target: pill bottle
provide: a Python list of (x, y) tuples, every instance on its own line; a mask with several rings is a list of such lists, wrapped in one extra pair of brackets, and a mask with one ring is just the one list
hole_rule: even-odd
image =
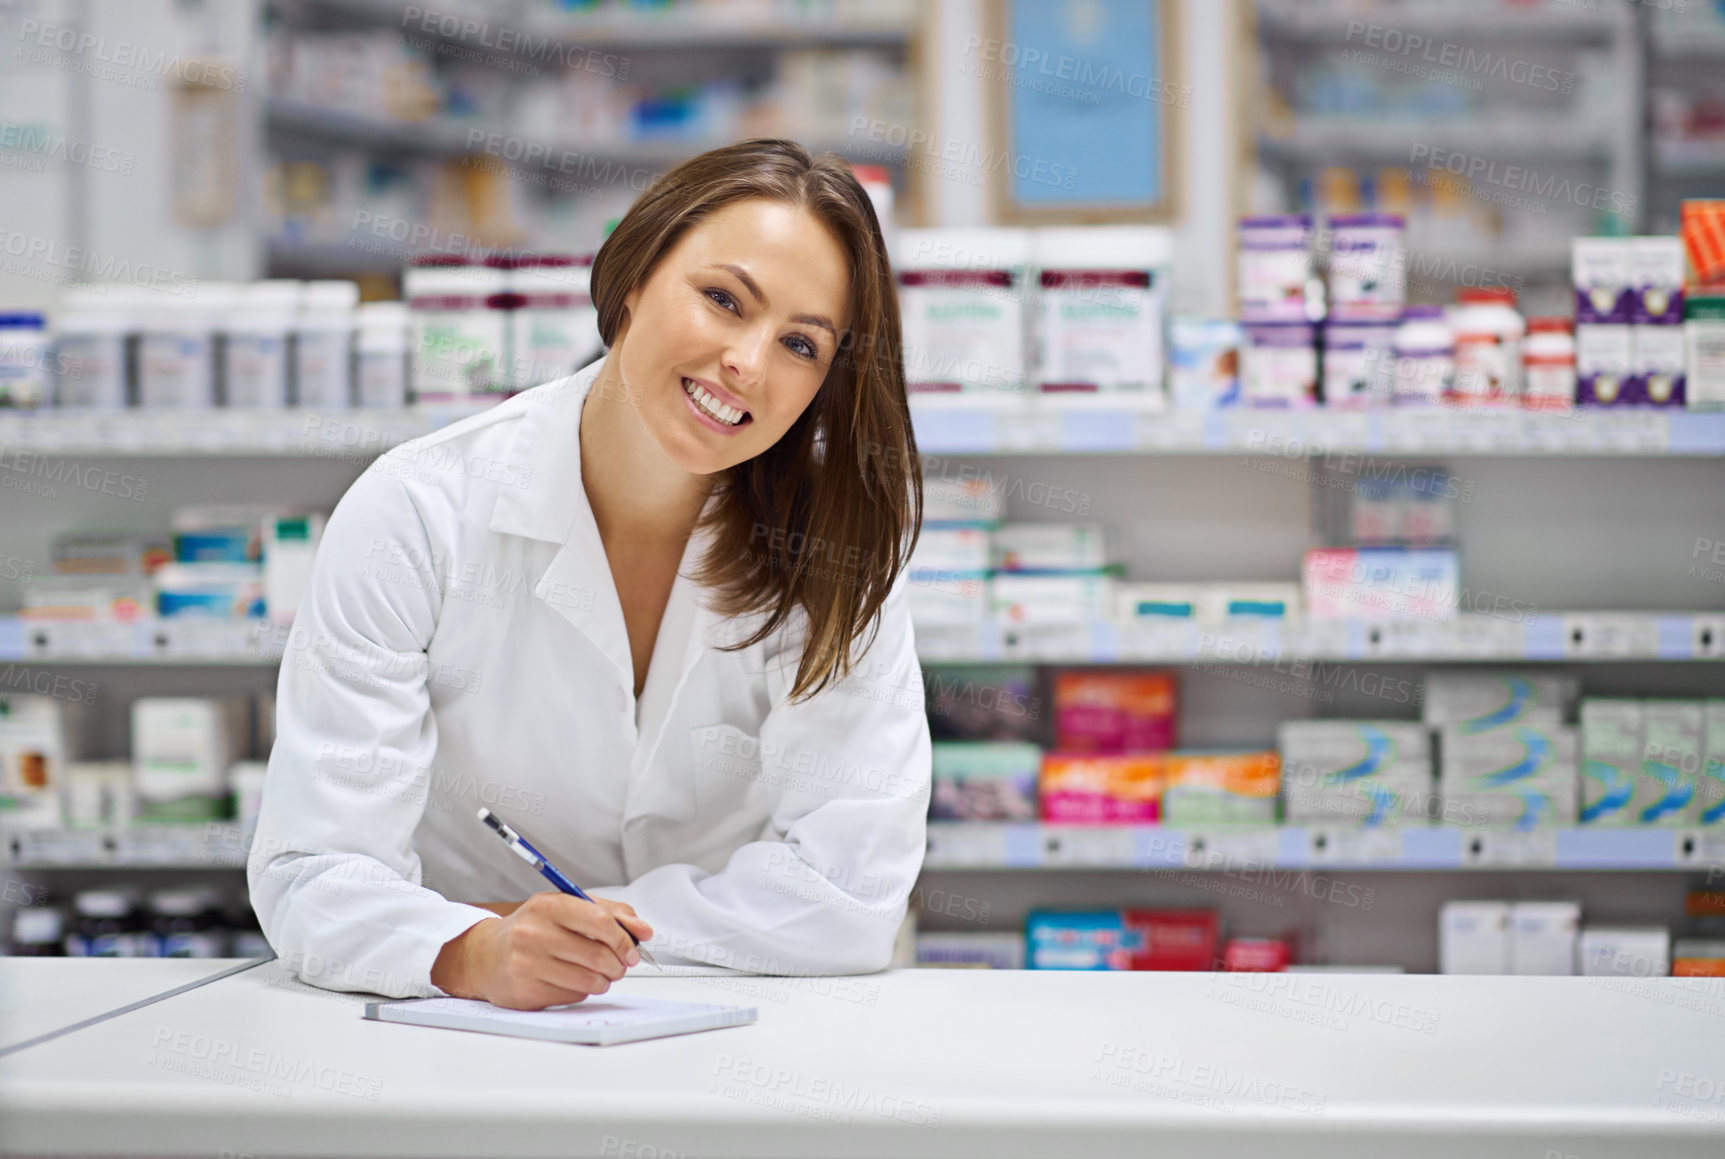
[(592, 256), (528, 255), (516, 259), (510, 280), (515, 306), (510, 315), (510, 355), (508, 388), (515, 392), (571, 375), (603, 352), (599, 337), (597, 312), (589, 293)]
[(214, 958), (223, 956), (226, 950), (227, 937), (222, 925), (217, 899), (211, 889), (197, 887), (159, 890), (148, 895), (151, 932), (155, 940), (156, 956), (178, 958)]
[(464, 258), (446, 255), (427, 255), (414, 259), (403, 280), (412, 320), (413, 389), (416, 402), (463, 402), (497, 396), (492, 392), (501, 388), (504, 374), (507, 318), (500, 297), (507, 289), (506, 270), (468, 263)]
[(1528, 334), (1523, 347), (1523, 378), (1522, 405), (1530, 410), (1567, 411), (1574, 405), (1576, 386), (1576, 349), (1572, 321), (1566, 317), (1532, 317), (1528, 321)]
[(1304, 323), (1260, 323), (1245, 325), (1240, 358), (1241, 404), (1249, 407), (1302, 408), (1311, 406), (1316, 402), (1317, 363), (1314, 326)]
[(1166, 230), (1134, 225), (1040, 229), (1033, 234), (1033, 259), (1038, 269), (1034, 337), (1037, 388), (1043, 392), (1130, 392), (1156, 410), (1164, 404), (1162, 286), (1160, 280), (1172, 259), (1172, 240)]
[(1398, 327), (1388, 323), (1332, 320), (1324, 326), (1323, 367), (1323, 402), (1327, 406), (1356, 408), (1391, 404), (1394, 376), (1394, 342)]
[(238, 287), (223, 283), (196, 283), (186, 295), (155, 291), (141, 301), (137, 355), (137, 389), (139, 406), (148, 409), (207, 409), (216, 405), (218, 360), (217, 327), (234, 305)]
[(356, 306), (360, 300), (357, 283), (343, 280), (308, 281), (303, 286), (295, 332), (294, 384), (296, 405), (303, 408), (346, 409), (353, 405), (353, 373), (352, 364)]
[(1329, 296), (1329, 318), (1333, 321), (1373, 321), (1394, 324), (1399, 318), (1405, 303), (1406, 271), (1405, 221), (1399, 214), (1363, 213), (1330, 217)]
[(1451, 387), (1455, 366), (1455, 344), (1453, 332), (1445, 319), (1442, 307), (1434, 305), (1413, 305), (1405, 310), (1394, 339), (1395, 373), (1393, 396), (1396, 405), (1435, 405), (1444, 401)]
[(0, 408), (21, 409), (38, 409), (49, 399), (49, 381), (50, 343), (44, 315), (36, 312), (0, 312)]
[(1021, 398), (1027, 383), (1026, 293), (1031, 246), (1030, 233), (1020, 228), (909, 229), (899, 233), (899, 250), (894, 262), (899, 289), (903, 350), (908, 390), (915, 392), (959, 392), (999, 398)]
[(299, 297), (299, 282), (288, 280), (265, 280), (240, 287), (235, 307), (223, 322), (223, 384), (226, 406), (236, 409), (282, 409), (289, 404), (289, 341)]
[(1461, 406), (1514, 404), (1520, 397), (1521, 345), (1526, 327), (1515, 305), (1515, 291), (1506, 287), (1466, 288), (1458, 292), (1458, 307), (1454, 314), (1455, 370), (1452, 400)]
[(409, 311), (405, 303), (393, 301), (361, 303), (357, 312), (355, 379), (357, 406), (375, 409), (400, 409), (406, 405), (409, 379)]
[(65, 941), (68, 957), (154, 957), (155, 940), (138, 908), (135, 894), (125, 889), (82, 890), (74, 898), (75, 922)]
[(1302, 322), (1310, 320), (1308, 296), (1312, 273), (1311, 243), (1313, 222), (1309, 214), (1242, 217), (1237, 226), (1239, 302), (1240, 319), (1245, 322)]
[(52, 365), (53, 404), (61, 408), (116, 410), (127, 407), (129, 393), (127, 348), (129, 335), (137, 331), (136, 294), (123, 285), (70, 287), (63, 296), (62, 309), (53, 319), (55, 349)]

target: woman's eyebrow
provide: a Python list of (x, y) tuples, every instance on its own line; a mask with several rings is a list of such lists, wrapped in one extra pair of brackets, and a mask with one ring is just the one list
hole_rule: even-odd
[[(766, 305), (768, 300), (757, 283), (742, 267), (728, 263), (714, 263), (709, 267), (725, 270), (740, 280), (759, 304)], [(836, 341), (838, 337), (835, 325), (826, 316), (802, 314), (793, 316), (792, 321), (823, 327), (830, 332)]]

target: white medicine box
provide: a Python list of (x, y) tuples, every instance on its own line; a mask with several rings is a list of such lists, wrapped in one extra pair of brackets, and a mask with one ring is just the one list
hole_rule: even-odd
[(1511, 904), (1503, 901), (1450, 901), (1441, 907), (1439, 936), (1440, 972), (1446, 974), (1505, 974), (1510, 972), (1510, 944)]

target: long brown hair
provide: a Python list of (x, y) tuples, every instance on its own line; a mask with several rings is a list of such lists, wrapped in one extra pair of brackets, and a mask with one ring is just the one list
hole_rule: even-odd
[(841, 155), (829, 152), (814, 156), (794, 140), (761, 138), (741, 141), (696, 156), (655, 180), (626, 213), (602, 245), (591, 269), (591, 290), (603, 342), (610, 348), (625, 318), (624, 301), (687, 230), (724, 205), (759, 197), (804, 208), (831, 231), (849, 258), (851, 327), (841, 338), (826, 378), (806, 411), (770, 449), (725, 471), (703, 525), (714, 531), (713, 542), (693, 578), (714, 590), (713, 608), (724, 615), (765, 614), (761, 627), (734, 649), (765, 641), (801, 608), (808, 630), (791, 696), (808, 696), (847, 676), (856, 659), (852, 646), (873, 642), (883, 604), (918, 535), (922, 508), (922, 477), (906, 400), (898, 302), (882, 232), (870, 199)]

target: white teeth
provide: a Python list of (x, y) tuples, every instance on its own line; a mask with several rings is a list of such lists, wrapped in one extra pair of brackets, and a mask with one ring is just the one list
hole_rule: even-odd
[(689, 380), (683, 379), (683, 386), (686, 392), (704, 412), (728, 425), (736, 425), (741, 419), (745, 412), (721, 402), (705, 389)]

